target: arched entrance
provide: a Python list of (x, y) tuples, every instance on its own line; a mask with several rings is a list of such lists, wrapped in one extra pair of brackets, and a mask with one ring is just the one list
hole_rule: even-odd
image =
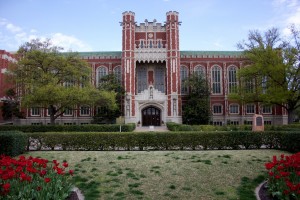
[(153, 106), (148, 106), (142, 110), (142, 126), (160, 126), (161, 116), (161, 110)]

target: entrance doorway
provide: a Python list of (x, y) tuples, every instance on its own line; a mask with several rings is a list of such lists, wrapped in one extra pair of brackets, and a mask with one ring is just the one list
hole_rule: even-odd
[(151, 106), (144, 108), (142, 111), (142, 126), (160, 126), (161, 110), (153, 106)]

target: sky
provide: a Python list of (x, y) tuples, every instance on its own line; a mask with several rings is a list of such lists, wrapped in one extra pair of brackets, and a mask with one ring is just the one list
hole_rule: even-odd
[(246, 40), (250, 30), (258, 30), (263, 32), (270, 28), (274, 27), (278, 28), (283, 36), (289, 37), (289, 27), (293, 24), (300, 28), (300, 0), (0, 0), (0, 48), (9, 51), (17, 51), (19, 46), (32, 39), (39, 38), (41, 39), (50, 38), (54, 45), (63, 47), (65, 51), (121, 51), (122, 47), (122, 39), (120, 22), (124, 11), (133, 11), (135, 14), (135, 21), (139, 24), (144, 22), (145, 20), (152, 21), (156, 19), (158, 23), (164, 23), (166, 20), (166, 13), (169, 11), (175, 11), (179, 12), (179, 19), (182, 23), (180, 27), (180, 50), (226, 51), (233, 51), (238, 50), (236, 44), (242, 40)]

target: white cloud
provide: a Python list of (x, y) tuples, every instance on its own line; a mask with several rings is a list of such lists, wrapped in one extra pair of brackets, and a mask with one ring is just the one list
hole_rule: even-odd
[(19, 27), (14, 25), (14, 24), (9, 23), (7, 24), (6, 25), (6, 29), (13, 33), (17, 33), (23, 30)]
[(92, 48), (90, 46), (74, 36), (67, 35), (62, 33), (52, 33), (44, 35), (40, 34), (38, 34), (38, 30), (34, 29), (31, 29), (27, 31), (3, 18), (0, 18), (0, 26), (4, 27), (5, 32), (0, 34), (0, 46), (10, 48), (5, 50), (16, 50), (18, 49), (20, 45), (33, 39), (39, 38), (42, 40), (46, 40), (44, 39), (48, 38), (52, 41), (53, 45), (63, 47), (65, 52), (70, 50), (75, 51), (92, 51)]
[(80, 40), (73, 36), (63, 35), (65, 34), (59, 33), (53, 33), (50, 38), (53, 44), (53, 45), (57, 46), (61, 46), (63, 47), (65, 51), (71, 50), (80, 51), (91, 51), (92, 49), (91, 47)]

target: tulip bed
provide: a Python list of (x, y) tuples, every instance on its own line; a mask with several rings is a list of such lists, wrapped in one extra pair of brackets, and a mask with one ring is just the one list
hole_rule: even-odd
[(268, 181), (269, 191), (274, 198), (288, 200), (296, 200), (300, 199), (300, 152), (292, 155), (286, 155), (282, 154), (278, 159), (277, 156), (273, 156), (273, 161), (265, 164), (265, 166), (268, 171)]
[(61, 199), (65, 199), (69, 196), (72, 185), (70, 183), (69, 179), (72, 174), (73, 176), (73, 170), (67, 170), (69, 164), (65, 161), (60, 164), (56, 159), (51, 162), (45, 159), (39, 158), (21, 156), (17, 159), (2, 155), (0, 157), (0, 199), (9, 199), (13, 200), (18, 199), (34, 199), (38, 200), (42, 199), (46, 200), (50, 199), (54, 199), (58, 200)]

